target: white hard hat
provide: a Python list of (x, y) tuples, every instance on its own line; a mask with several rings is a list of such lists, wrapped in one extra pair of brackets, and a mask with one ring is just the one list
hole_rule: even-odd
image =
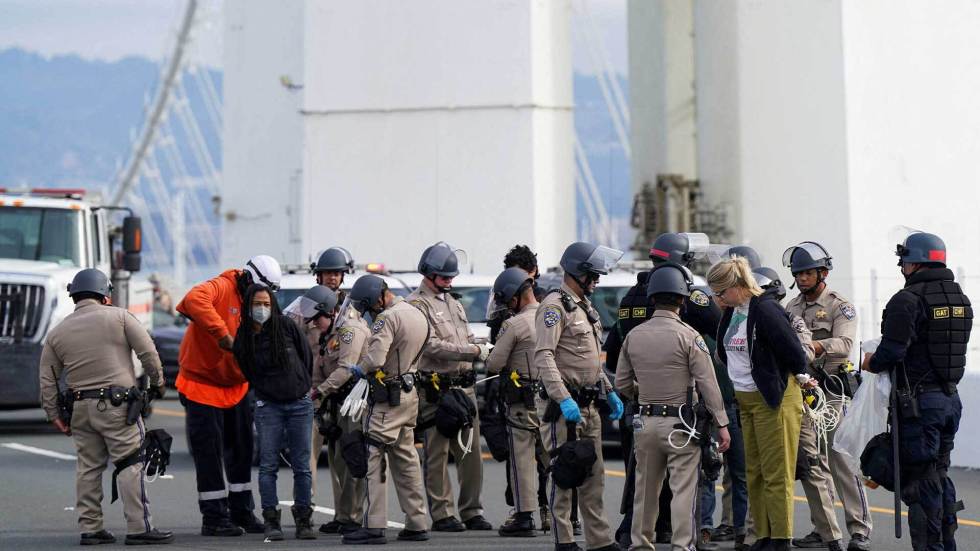
[(274, 291), (278, 291), (282, 275), (280, 264), (273, 257), (266, 255), (258, 255), (249, 259), (246, 264), (245, 270), (251, 274), (253, 283), (265, 286)]

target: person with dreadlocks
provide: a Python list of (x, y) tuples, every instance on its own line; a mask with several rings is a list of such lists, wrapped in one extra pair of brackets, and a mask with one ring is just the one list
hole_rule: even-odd
[(239, 369), (232, 353), (234, 341), (241, 319), (242, 300), (249, 285), (260, 284), (275, 292), (281, 280), (281, 268), (275, 259), (265, 254), (248, 259), (243, 269), (230, 269), (192, 288), (177, 306), (177, 311), (191, 320), (180, 346), (179, 371), (176, 382), (180, 400), (186, 411), (187, 438), (194, 463), (202, 523), (201, 533), (205, 536), (240, 536), (246, 533), (263, 533), (263, 524), (254, 516), (254, 501), (251, 489), (251, 463), (253, 451), (252, 410), (247, 396), (249, 385)]
[(260, 447), (259, 486), (266, 538), (275, 541), (283, 540), (276, 484), (279, 465), (279, 453), (284, 443), (289, 452), (289, 460), (294, 479), (292, 512), (295, 522), (297, 539), (316, 539), (316, 533), (312, 528), (310, 451), (313, 416), (313, 405), (310, 395), (313, 354), (301, 329), (287, 316), (282, 314), (276, 300), (265, 286), (253, 284), (247, 288), (243, 305), (242, 320), (235, 339), (234, 354), (242, 373), (256, 392), (255, 421)]

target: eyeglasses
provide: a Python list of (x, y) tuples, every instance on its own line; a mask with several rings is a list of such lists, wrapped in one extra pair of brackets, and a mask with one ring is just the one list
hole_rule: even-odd
[(728, 288), (725, 289), (719, 292), (713, 292), (713, 296), (721, 298), (728, 290)]

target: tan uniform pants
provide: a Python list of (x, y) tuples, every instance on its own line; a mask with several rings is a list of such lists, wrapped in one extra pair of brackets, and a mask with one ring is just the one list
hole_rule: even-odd
[(536, 410), (529, 410), (524, 404), (512, 404), (507, 406), (507, 416), (508, 424), (507, 429), (510, 454), (508, 463), (513, 496), (517, 512), (532, 512), (537, 509), (538, 477), (536, 455), (536, 437), (540, 428), (540, 422)]
[[(590, 406), (581, 410), (582, 421), (577, 424), (577, 437), (581, 439), (592, 439), (595, 443), (597, 459), (592, 469), (591, 474), (577, 490), (579, 510), (588, 549), (603, 547), (614, 543), (605, 514), (603, 495), (604, 487), (604, 465), (601, 438), (601, 420), (595, 406)], [(574, 538), (571, 520), (572, 491), (559, 488), (552, 481), (548, 491), (552, 517), (552, 529), (556, 544), (574, 542)], [(542, 422), (541, 431), (544, 443), (549, 452), (558, 448), (567, 440), (566, 420), (562, 415), (556, 421), (549, 423)], [(538, 398), (537, 407), (539, 418), (543, 418), (548, 402)]]
[[(699, 525), (695, 512), (698, 495), (701, 451), (697, 444), (689, 443), (681, 449), (672, 448), (668, 442), (669, 435), (680, 421), (677, 417), (662, 417), (640, 416), (643, 427), (638, 429), (634, 424), (634, 452), (636, 459), (636, 482), (634, 498), (634, 513), (631, 536), (632, 542), (630, 549), (654, 550), (656, 520), (659, 513), (659, 496), (665, 476), (669, 470), (669, 482), (673, 497), (671, 504), (672, 533), (671, 542), (673, 551), (685, 551), (694, 548)], [(684, 438), (676, 434), (674, 440), (678, 445), (684, 443)]]
[[(103, 515), (101, 505), (103, 497), (103, 485), (102, 474), (109, 465), (108, 461), (117, 462), (140, 450), (144, 434), (144, 426), (141, 418), (133, 425), (126, 425), (127, 408), (125, 404), (114, 408), (108, 401), (101, 402), (106, 407), (100, 412), (99, 400), (86, 399), (75, 402), (71, 423), (72, 436), (77, 450), (76, 480), (78, 523), (81, 532), (95, 532), (103, 529)], [(142, 474), (143, 462), (129, 466), (121, 471), (117, 478), (117, 485), (127, 523), (127, 534), (137, 534), (151, 530), (153, 526)]]
[[(801, 481), (811, 512), (811, 520), (817, 532), (825, 541), (840, 539), (842, 535), (834, 506), (835, 497), (839, 497), (844, 507), (846, 526), (850, 535), (859, 534), (869, 536), (872, 529), (872, 524), (866, 493), (860, 478), (853, 472), (848, 464), (832, 446), (835, 430), (828, 433), (826, 441), (821, 440), (818, 448), (818, 436), (808, 419), (804, 416), (800, 445), (808, 458), (814, 458), (811, 463), (808, 479)], [(840, 402), (830, 402), (839, 413), (842, 408)], [(826, 448), (830, 447), (829, 462)]]
[[(327, 456), (335, 510), (334, 519), (339, 521), (361, 523), (363, 515), (363, 505), (365, 484), (363, 479), (355, 479), (350, 476), (345, 462), (342, 457), (339, 438), (336, 442), (328, 442)], [(313, 478), (312, 488), (314, 497), (316, 490), (316, 474), (319, 454), (324, 442), (324, 438), (319, 432), (315, 424), (312, 433), (311, 462), (311, 471)], [(337, 420), (344, 434), (361, 429), (360, 423), (353, 423), (347, 416), (339, 416)]]
[[(460, 519), (465, 521), (484, 513), (481, 498), (483, 475), (483, 466), (480, 444), (479, 420), (477, 416), (473, 422), (472, 451), (464, 455), (456, 439), (443, 437), (434, 426), (424, 431), (423, 436), (424, 449), (423, 462), (425, 486), (428, 497), (430, 513), (434, 522), (456, 515), (448, 468), (449, 452), (453, 455), (456, 465), (459, 494), (458, 506)], [(420, 418), (426, 421), (433, 419), (438, 405), (422, 399)], [(474, 387), (463, 389), (476, 408), (477, 403)], [(465, 430), (463, 437), (468, 437), (470, 430)]]
[(365, 481), (367, 500), (365, 506), (366, 515), (364, 527), (384, 530), (387, 526), (387, 477), (393, 479), (400, 506), (405, 515), (405, 527), (410, 530), (428, 530), (422, 474), (419, 456), (414, 447), (414, 432), (418, 411), (418, 392), (412, 391), (401, 395), (401, 405), (392, 408), (387, 404), (374, 404), (369, 407), (364, 423), (364, 431), (368, 437), (384, 444), (385, 448), (381, 449), (374, 445), (368, 444), (368, 469)]
[(779, 408), (773, 409), (768, 406), (759, 392), (746, 392), (736, 391), (745, 442), (746, 472), (750, 510), (753, 518), (755, 533), (759, 538), (790, 539), (793, 535), (795, 468), (800, 436), (802, 397), (799, 385), (790, 377)]

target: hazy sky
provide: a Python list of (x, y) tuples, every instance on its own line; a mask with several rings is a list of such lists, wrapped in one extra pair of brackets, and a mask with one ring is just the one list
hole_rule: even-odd
[[(76, 54), (88, 59), (115, 61), (128, 55), (160, 59), (170, 50), (186, 1), (182, 0), (0, 0), (0, 49), (16, 46), (45, 55)], [(587, 9), (601, 38), (608, 60), (617, 72), (627, 73), (626, 18), (626, 0), (572, 0), (574, 10), (573, 33), (574, 66), (578, 72), (592, 73), (594, 65), (582, 42), (583, 30), (588, 28), (589, 18), (583, 16)], [(221, 0), (200, 0), (199, 23), (194, 39), (192, 54), (202, 63), (217, 67), (221, 65)]]

